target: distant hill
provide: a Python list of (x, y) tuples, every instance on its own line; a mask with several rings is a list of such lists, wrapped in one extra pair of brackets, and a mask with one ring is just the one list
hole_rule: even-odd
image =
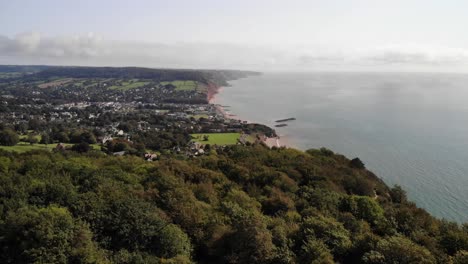
[(26, 73), (33, 73), (41, 71), (46, 69), (50, 67), (51, 66), (37, 65), (0, 65), (0, 73), (11, 73), (15, 72)]
[(133, 67), (87, 67), (65, 66), (20, 66), (0, 65), (0, 72), (9, 72), (35, 73), (26, 77), (30, 79), (38, 78), (59, 77), (82, 78), (128, 78), (149, 79), (161, 81), (188, 80), (194, 80), (203, 83), (213, 82), (217, 85), (227, 85), (227, 81), (259, 74), (259, 72), (231, 70), (203, 70), (181, 69), (160, 69)]

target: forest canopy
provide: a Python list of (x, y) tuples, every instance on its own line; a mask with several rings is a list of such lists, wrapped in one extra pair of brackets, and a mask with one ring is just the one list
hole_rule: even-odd
[(294, 263), (466, 263), (468, 247), (468, 226), (436, 219), (407, 200), (405, 192), (398, 186), (390, 188), (372, 173), (362, 168), (357, 168), (351, 160), (325, 149), (302, 152), (294, 149), (278, 148), (270, 149), (258, 144), (250, 146), (232, 146), (210, 150), (209, 155), (192, 159), (169, 155), (153, 163), (136, 156), (113, 157), (95, 150), (82, 154), (73, 151), (57, 152), (36, 151), (20, 154), (0, 152), (0, 254), (4, 263)]

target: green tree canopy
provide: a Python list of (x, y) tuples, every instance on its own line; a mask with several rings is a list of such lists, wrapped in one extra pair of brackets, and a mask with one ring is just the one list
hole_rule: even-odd
[(7, 146), (12, 146), (16, 145), (19, 141), (19, 137), (16, 132), (8, 128), (7, 128), (0, 131), (0, 145)]

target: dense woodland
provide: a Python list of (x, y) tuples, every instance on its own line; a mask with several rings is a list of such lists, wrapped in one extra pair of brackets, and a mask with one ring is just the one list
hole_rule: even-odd
[(231, 146), (210, 150), (209, 155), (192, 159), (175, 155), (167, 155), (154, 163), (135, 156), (114, 157), (95, 150), (82, 154), (73, 151), (16, 153), (0, 152), (0, 254), (4, 263), (281, 263), (468, 263), (468, 226), (436, 219), (407, 200), (405, 192), (399, 187), (388, 188), (380, 179), (366, 169), (359, 159), (350, 160), (327, 149), (302, 151), (282, 148), (269, 149), (260, 143), (249, 146)]

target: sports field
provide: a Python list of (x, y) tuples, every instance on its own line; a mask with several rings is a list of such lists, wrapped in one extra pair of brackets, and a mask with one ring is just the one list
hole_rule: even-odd
[[(232, 145), (237, 144), (238, 140), (240, 137), (240, 133), (208, 133), (204, 134), (191, 134), (192, 138), (192, 141), (202, 143), (200, 144), (221, 145)], [(209, 137), (207, 139), (205, 142), (204, 137), (205, 135)]]

